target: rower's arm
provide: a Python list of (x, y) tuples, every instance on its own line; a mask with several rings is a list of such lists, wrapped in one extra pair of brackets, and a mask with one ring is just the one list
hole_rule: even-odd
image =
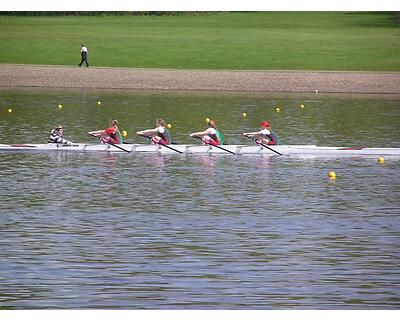
[(191, 133), (190, 136), (203, 136), (209, 134), (209, 129), (207, 129), (204, 131)]
[(260, 137), (260, 132), (246, 132), (248, 133), (243, 133), (244, 136), (246, 136), (254, 138), (256, 137)]
[(138, 131), (137, 133), (138, 135), (151, 136), (157, 133), (157, 130), (155, 129), (147, 129), (149, 130)]

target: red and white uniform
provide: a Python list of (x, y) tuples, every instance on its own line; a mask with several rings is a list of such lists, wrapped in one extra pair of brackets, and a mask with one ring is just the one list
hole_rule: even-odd
[(264, 137), (269, 139), (268, 144), (269, 145), (275, 145), (277, 140), (275, 136), (271, 131), (266, 128), (263, 129), (259, 131), (260, 132), (258, 133)]
[(157, 144), (162, 144), (166, 145), (169, 144), (169, 139), (165, 129), (162, 125), (154, 129), (157, 131), (157, 136), (155, 136), (151, 139), (152, 143)]
[(219, 140), (216, 133), (216, 129), (211, 127), (206, 130), (207, 134), (202, 137), (202, 140), (204, 143), (214, 145), (214, 146), (219, 145)]
[(108, 128), (104, 130), (104, 131), (106, 135), (101, 138), (104, 143), (109, 143), (116, 144), (120, 143), (118, 136), (116, 133), (116, 129), (111, 127)]

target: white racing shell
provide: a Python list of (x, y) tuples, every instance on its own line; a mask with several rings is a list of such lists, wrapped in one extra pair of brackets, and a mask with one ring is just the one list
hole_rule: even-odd
[(235, 154), (239, 155), (246, 154), (254, 154), (277, 155), (276, 151), (283, 155), (319, 155), (323, 156), (336, 155), (387, 155), (400, 156), (400, 148), (363, 148), (341, 147), (332, 147), (312, 145), (287, 145), (267, 146), (271, 149), (262, 146), (254, 145), (224, 145), (220, 146), (198, 145), (187, 145), (181, 144), (164, 146), (160, 145), (144, 144), (120, 144), (116, 145), (106, 144), (92, 144), (78, 143), (70, 145), (57, 144), (53, 143), (48, 143), (44, 144), (0, 144), (0, 151), (38, 151), (103, 152), (136, 153), (148, 152), (153, 153), (171, 153), (196, 154), (216, 153), (227, 154)]

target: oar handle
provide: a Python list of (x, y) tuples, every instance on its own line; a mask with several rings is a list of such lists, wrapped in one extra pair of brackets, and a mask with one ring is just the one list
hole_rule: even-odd
[(281, 155), (283, 154), (273, 149), (267, 145), (261, 142), (256, 142), (258, 141), (254, 138), (252, 138), (246, 135), (247, 138), (252, 140), (256, 143), (270, 150), (279, 155)]
[[(115, 147), (115, 148), (119, 149), (128, 153), (132, 152), (130, 151), (125, 149), (115, 144), (108, 141), (103, 141), (106, 143), (110, 145)], [(89, 132), (88, 133), (88, 134), (96, 138), (97, 138), (99, 137)]]
[[(212, 146), (220, 149), (226, 152), (230, 153), (234, 155), (236, 155), (236, 153), (226, 149), (218, 145), (214, 145), (205, 141), (202, 141), (206, 144), (210, 146)], [(202, 140), (200, 137), (194, 135), (190, 137), (193, 137), (191, 138)]]
[[(161, 143), (158, 142), (157, 144), (161, 146), (165, 147), (174, 151), (178, 153), (183, 154), (183, 152), (169, 146), (170, 145), (165, 145)], [(140, 136), (148, 139), (151, 140), (151, 137), (140, 134), (139, 134)]]
[(145, 135), (139, 134), (138, 135), (149, 140), (151, 140), (151, 137)]

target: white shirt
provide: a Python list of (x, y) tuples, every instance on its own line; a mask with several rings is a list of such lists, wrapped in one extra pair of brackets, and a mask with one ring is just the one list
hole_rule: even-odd
[(165, 131), (164, 127), (160, 126), (156, 128), (155, 129), (158, 133), (163, 134)]
[(259, 133), (260, 135), (267, 136), (271, 134), (271, 131), (265, 128), (259, 131)]
[(83, 46), (82, 48), (81, 46), (81, 53), (84, 52), (88, 52), (88, 51), (87, 47)]
[(211, 127), (212, 128), (209, 128), (206, 130), (207, 134), (211, 135), (215, 135), (216, 133), (216, 129)]

